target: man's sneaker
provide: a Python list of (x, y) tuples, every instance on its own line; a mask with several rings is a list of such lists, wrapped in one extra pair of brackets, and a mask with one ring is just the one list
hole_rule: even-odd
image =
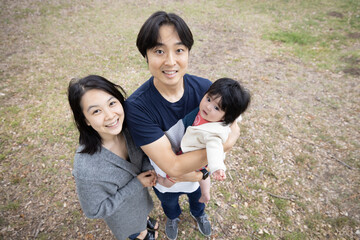
[(193, 218), (197, 221), (197, 223), (199, 230), (202, 234), (206, 236), (210, 236), (211, 234), (211, 225), (207, 217), (208, 217), (206, 213), (202, 213), (204, 214), (198, 217), (195, 217), (190, 213)]
[(176, 240), (178, 233), (178, 222), (181, 220), (178, 218), (176, 218), (172, 220), (168, 218), (167, 219), (167, 220), (165, 228), (165, 232), (168, 239), (172, 240)]

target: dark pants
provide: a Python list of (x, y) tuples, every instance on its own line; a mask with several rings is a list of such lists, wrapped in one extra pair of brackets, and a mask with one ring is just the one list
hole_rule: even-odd
[(129, 238), (131, 240), (137, 239), (135, 238), (141, 233), (136, 233), (131, 235), (127, 238)]
[(175, 193), (171, 192), (163, 193), (159, 192), (156, 188), (153, 188), (157, 196), (161, 202), (162, 207), (165, 214), (169, 219), (174, 219), (178, 217), (181, 213), (181, 209), (179, 203), (179, 199), (180, 195), (185, 194), (187, 195), (189, 200), (190, 212), (191, 212), (193, 216), (198, 217), (202, 215), (204, 213), (205, 205), (204, 203), (200, 203), (199, 200), (201, 196), (201, 193), (200, 186), (197, 190), (191, 193), (177, 192)]

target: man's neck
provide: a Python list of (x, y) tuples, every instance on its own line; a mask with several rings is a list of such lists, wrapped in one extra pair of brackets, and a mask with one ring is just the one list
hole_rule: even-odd
[(184, 85), (183, 81), (180, 81), (179, 84), (172, 86), (166, 86), (162, 84), (157, 81), (154, 81), (154, 85), (155, 87), (164, 98), (168, 101), (172, 103), (179, 101), (182, 97), (184, 93)]

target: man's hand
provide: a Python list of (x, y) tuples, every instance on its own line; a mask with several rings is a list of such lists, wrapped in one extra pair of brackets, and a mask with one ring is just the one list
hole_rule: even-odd
[(175, 181), (171, 180), (170, 180), (167, 178), (162, 177), (161, 175), (157, 174), (157, 183), (158, 183), (163, 186), (168, 188), (172, 187), (175, 183)]

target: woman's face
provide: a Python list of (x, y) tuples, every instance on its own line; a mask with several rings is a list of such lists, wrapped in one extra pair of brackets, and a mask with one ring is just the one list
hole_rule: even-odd
[(154, 77), (154, 82), (156, 86), (160, 86), (162, 88), (173, 87), (182, 84), (183, 78), (187, 70), (189, 54), (189, 50), (181, 41), (176, 30), (173, 25), (162, 25), (159, 30), (159, 34), (158, 45), (151, 49), (148, 49), (146, 57), (148, 62), (148, 66), (151, 73)]
[(122, 105), (118, 99), (106, 92), (98, 89), (93, 89), (86, 92), (83, 96), (81, 100), (81, 105), (87, 124), (97, 131), (102, 139), (106, 139), (117, 135), (121, 132), (124, 119), (124, 111)]
[(224, 111), (220, 109), (219, 105), (220, 97), (216, 97), (210, 96), (207, 93), (202, 99), (199, 106), (200, 115), (206, 120), (210, 122), (216, 122), (224, 120), (225, 113)]

